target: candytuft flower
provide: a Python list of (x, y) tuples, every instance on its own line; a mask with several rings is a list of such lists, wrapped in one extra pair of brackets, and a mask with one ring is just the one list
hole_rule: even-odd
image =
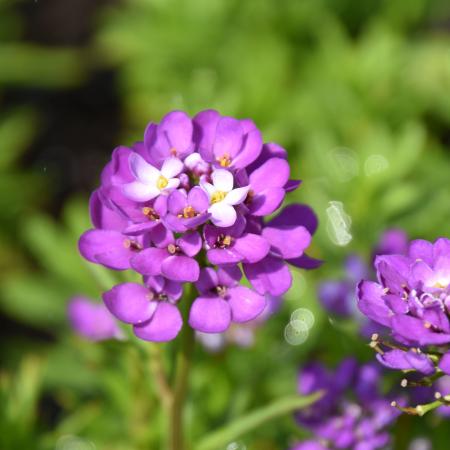
[[(217, 333), (226, 331), (231, 323), (244, 323), (256, 319), (264, 309), (267, 295), (280, 296), (288, 290), (292, 279), (288, 264), (301, 268), (315, 268), (321, 263), (305, 253), (317, 226), (317, 218), (307, 205), (290, 205), (270, 221), (264, 222), (264, 216), (271, 214), (279, 208), (286, 194), (299, 186), (299, 181), (291, 180), (286, 151), (275, 144), (263, 144), (261, 133), (252, 121), (221, 116), (217, 111), (208, 110), (199, 113), (192, 120), (185, 112), (175, 111), (168, 114), (158, 124), (150, 123), (144, 132), (144, 140), (129, 148), (122, 146), (116, 149), (101, 175), (101, 186), (91, 195), (90, 212), (94, 228), (85, 232), (79, 242), (79, 251), (86, 260), (114, 270), (132, 270), (142, 277), (142, 283), (122, 283), (104, 293), (103, 300), (108, 309), (118, 320), (133, 325), (133, 332), (141, 339), (160, 342), (174, 339), (182, 327), (182, 319), (177, 302), (190, 300), (189, 325), (200, 332)], [(194, 283), (199, 295), (190, 299), (181, 298), (185, 283)], [(242, 269), (246, 275), (252, 287), (241, 285)]]
[(110, 339), (121, 339), (123, 334), (117, 322), (103, 304), (97, 303), (83, 296), (76, 296), (71, 299), (68, 304), (67, 313), (69, 321), (74, 331), (79, 335), (86, 339), (93, 341), (100, 341)]
[[(438, 372), (450, 374), (450, 365), (447, 353), (450, 340), (450, 239), (440, 238), (433, 243), (422, 240), (411, 241), (406, 255), (383, 255), (377, 256), (374, 263), (377, 274), (378, 281), (361, 281), (357, 286), (358, 307), (366, 316), (390, 330), (391, 338), (388, 342), (375, 334), (372, 338), (371, 346), (377, 351), (377, 359), (384, 365), (392, 369), (414, 371), (423, 376), (422, 382), (432, 384), (434, 380), (426, 378)], [(412, 407), (406, 412), (420, 413), (420, 408), (416, 411)], [(443, 397), (442, 404), (446, 404), (447, 400)]]
[(297, 421), (312, 432), (316, 438), (294, 446), (291, 450), (347, 449), (354, 450), (364, 449), (373, 450), (384, 448), (389, 444), (389, 437), (388, 428), (395, 420), (399, 413), (391, 406), (390, 402), (383, 397), (380, 391), (381, 378), (379, 369), (371, 364), (359, 365), (354, 359), (346, 359), (332, 372), (328, 371), (325, 367), (318, 363), (312, 363), (300, 370), (298, 381), (298, 391), (304, 395), (320, 390), (324, 392), (323, 397), (312, 406), (296, 414)]

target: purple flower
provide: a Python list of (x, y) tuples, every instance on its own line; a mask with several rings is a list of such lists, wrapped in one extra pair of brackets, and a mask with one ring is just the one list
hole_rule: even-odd
[(86, 339), (93, 341), (100, 341), (110, 339), (118, 339), (122, 338), (123, 334), (116, 321), (103, 304), (98, 304), (85, 297), (80, 296), (76, 296), (69, 301), (68, 308), (68, 317), (71, 325), (75, 332)]
[(156, 247), (150, 247), (143, 250), (136, 254), (131, 261), (131, 265), (139, 274), (155, 276), (161, 275), (173, 281), (186, 282), (193, 282), (197, 280), (199, 276), (199, 263), (193, 258), (201, 251), (202, 241), (198, 232), (191, 231), (184, 234), (181, 238), (175, 239), (171, 233)]
[[(363, 336), (370, 336), (375, 332), (380, 333), (383, 331), (383, 327), (369, 319), (360, 313), (356, 307), (355, 294), (355, 285), (362, 279), (367, 279), (375, 276), (366, 261), (360, 256), (356, 254), (350, 254), (346, 259), (344, 265), (345, 272), (342, 279), (332, 280), (327, 280), (319, 284), (318, 291), (318, 296), (322, 305), (329, 313), (340, 317), (356, 319), (361, 325), (360, 331)], [(388, 254), (399, 252), (406, 253), (407, 237), (404, 231), (396, 229), (389, 229), (382, 234), (379, 241), (374, 250), (375, 255), (382, 249)]]
[(199, 153), (204, 161), (219, 167), (238, 169), (243, 168), (247, 166), (257, 159), (262, 149), (262, 139), (261, 134), (252, 121), (248, 120), (239, 120), (229, 117), (221, 117), (217, 111), (207, 110), (196, 115), (193, 120), (198, 143)]
[(400, 343), (410, 346), (440, 345), (450, 343), (450, 325), (447, 307), (450, 301), (450, 240), (441, 237), (433, 244), (426, 241), (412, 241), (407, 256), (399, 255), (382, 255), (376, 257), (375, 266), (377, 273), (378, 282), (362, 281), (358, 286), (358, 306), (363, 313), (373, 320), (391, 329), (393, 337)]
[(147, 279), (147, 286), (135, 283), (124, 283), (114, 286), (111, 290), (104, 293), (103, 298), (105, 304), (109, 311), (118, 319), (129, 324), (133, 324), (133, 330), (136, 336), (145, 340), (161, 342), (170, 340), (177, 336), (182, 326), (182, 320), (181, 315), (175, 303), (181, 294), (181, 289), (172, 283), (162, 282), (158, 280)]
[[(91, 196), (90, 209), (93, 229), (84, 232), (79, 241), (80, 254), (87, 260), (114, 270), (131, 270), (142, 277), (143, 284), (131, 283), (120, 284), (103, 295), (108, 308), (119, 320), (133, 325), (134, 333), (142, 339), (160, 341), (173, 340), (182, 325), (176, 302), (180, 299), (183, 283), (197, 283), (200, 296), (191, 304), (189, 324), (197, 330), (212, 333), (224, 332), (232, 323), (247, 323), (263, 313), (266, 295), (279, 296), (288, 290), (292, 279), (288, 265), (309, 269), (318, 267), (322, 261), (307, 256), (305, 252), (317, 227), (317, 218), (307, 205), (290, 205), (268, 222), (263, 218), (279, 209), (286, 194), (299, 186), (299, 181), (289, 179), (290, 171), (286, 151), (276, 144), (263, 144), (260, 132), (252, 121), (223, 117), (216, 111), (206, 110), (191, 119), (185, 112), (175, 111), (167, 114), (159, 124), (151, 123), (146, 128), (143, 141), (129, 147), (118, 147), (101, 173), (101, 184)], [(242, 265), (252, 288), (240, 284), (241, 270), (237, 265)]]
[(195, 284), (201, 296), (195, 299), (190, 311), (189, 320), (189, 324), (195, 329), (202, 332), (211, 333), (219, 333), (227, 330), (231, 322), (240, 323), (248, 322), (258, 316), (264, 310), (266, 302), (264, 297), (247, 287), (238, 284), (242, 276), (240, 269), (236, 266), (220, 267), (217, 272), (211, 268), (202, 269), (198, 282)]
[(177, 190), (171, 193), (168, 199), (168, 214), (165, 218), (165, 225), (174, 232), (183, 232), (201, 225), (207, 221), (210, 217), (207, 211), (209, 207), (209, 199), (207, 194), (199, 187), (194, 187), (187, 193), (183, 190)]
[(232, 173), (223, 169), (215, 169), (211, 175), (212, 184), (204, 180), (200, 180), (200, 185), (207, 194), (210, 205), (207, 211), (210, 213), (213, 224), (220, 227), (227, 227), (231, 226), (235, 223), (237, 216), (234, 206), (241, 204), (245, 200), (250, 186), (233, 188), (234, 181)]
[(241, 262), (254, 263), (259, 261), (265, 257), (269, 252), (270, 248), (269, 242), (259, 234), (247, 232), (245, 231), (246, 225), (246, 220), (240, 217), (232, 227), (224, 228), (220, 228), (209, 225), (204, 226), (204, 234), (207, 251), (207, 256), (208, 260), (211, 264), (220, 265), (235, 264)]
[(298, 422), (311, 431), (317, 439), (300, 444), (293, 449), (317, 449), (324, 448), (357, 450), (364, 449), (374, 450), (385, 447), (389, 442), (389, 435), (386, 430), (395, 420), (399, 412), (392, 407), (389, 401), (383, 398), (379, 390), (380, 380), (380, 373), (376, 366), (369, 364), (359, 366), (354, 359), (345, 359), (333, 373), (318, 363), (311, 364), (302, 369), (299, 374), (299, 392), (304, 395), (320, 390), (324, 391), (323, 397), (312, 406), (295, 414)]
[[(447, 346), (450, 342), (450, 320), (449, 315), (450, 293), (450, 239), (440, 238), (433, 243), (422, 240), (411, 241), (406, 255), (378, 255), (374, 263), (377, 274), (377, 281), (362, 280), (357, 286), (358, 308), (369, 318), (387, 328), (390, 332), (391, 338), (380, 338), (376, 333), (372, 338), (371, 346), (377, 351), (377, 358), (380, 363), (391, 369), (412, 372), (412, 384), (431, 386), (437, 386), (436, 376), (450, 373), (450, 359)], [(421, 414), (420, 405), (414, 408), (399, 408), (407, 412)], [(441, 404), (448, 405), (447, 399), (443, 399)], [(409, 380), (405, 379), (405, 385), (409, 385)]]
[(228, 345), (236, 345), (240, 347), (247, 348), (253, 346), (255, 342), (255, 336), (256, 332), (279, 308), (282, 301), (282, 297), (274, 297), (270, 295), (265, 295), (266, 304), (264, 309), (256, 318), (244, 323), (232, 323), (226, 331), (221, 333), (205, 333), (197, 331), (195, 336), (207, 350), (214, 353), (220, 351)]

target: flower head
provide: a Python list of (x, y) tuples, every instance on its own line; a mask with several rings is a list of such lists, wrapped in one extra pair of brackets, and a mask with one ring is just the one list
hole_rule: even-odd
[[(377, 358), (386, 367), (398, 370), (415, 371), (425, 377), (423, 382), (432, 384), (433, 380), (427, 378), (437, 372), (450, 374), (450, 357), (448, 353), (448, 345), (450, 341), (450, 239), (440, 238), (433, 243), (422, 240), (411, 241), (406, 255), (378, 255), (374, 263), (377, 274), (377, 281), (362, 280), (357, 286), (358, 306), (363, 314), (390, 330), (392, 342), (382, 340), (376, 333), (372, 338), (372, 347), (377, 350)], [(448, 400), (443, 399), (443, 405)]]
[[(286, 151), (275, 144), (263, 144), (260, 132), (252, 121), (223, 117), (217, 111), (206, 110), (191, 118), (183, 112), (175, 111), (166, 115), (159, 124), (150, 123), (144, 133), (144, 141), (131, 146), (117, 148), (102, 173), (101, 184), (91, 197), (90, 210), (94, 228), (85, 232), (79, 240), (79, 252), (89, 261), (114, 270), (132, 270), (142, 277), (142, 283), (121, 283), (102, 295), (106, 306), (117, 319), (133, 325), (134, 334), (145, 340), (162, 341), (173, 339), (181, 329), (182, 319), (177, 307), (184, 283), (194, 283), (199, 294), (190, 307), (189, 324), (198, 331), (210, 333), (224, 332), (231, 324), (248, 322), (260, 315), (264, 308), (266, 295), (280, 296), (289, 289), (292, 280), (288, 264), (303, 268), (315, 268), (321, 263), (305, 254), (317, 225), (317, 218), (307, 205), (289, 205), (270, 221), (265, 222), (263, 217), (278, 210), (287, 192), (297, 189), (299, 181), (289, 180), (290, 173)], [(242, 267), (252, 287), (240, 284)]]
[(396, 419), (398, 412), (391, 406), (390, 402), (382, 397), (380, 390), (380, 373), (378, 368), (372, 364), (358, 365), (354, 359), (346, 359), (332, 372), (328, 371), (325, 367), (317, 363), (313, 363), (303, 368), (299, 374), (298, 389), (301, 394), (308, 394), (321, 389), (325, 393), (320, 400), (310, 407), (297, 413), (296, 417), (298, 422), (307, 428), (315, 435), (316, 439), (305, 442), (296, 446), (291, 450), (326, 449), (344, 449), (358, 450), (362, 448), (373, 450), (383, 448), (389, 443), (389, 435), (386, 430)]
[(103, 304), (96, 303), (88, 298), (81, 296), (75, 296), (69, 302), (67, 312), (70, 323), (75, 332), (86, 339), (93, 341), (100, 341), (110, 339), (120, 339), (123, 334), (117, 322)]

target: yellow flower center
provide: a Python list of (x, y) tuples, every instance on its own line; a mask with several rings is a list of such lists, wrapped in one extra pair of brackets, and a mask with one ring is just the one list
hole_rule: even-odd
[(194, 208), (191, 206), (186, 206), (183, 210), (182, 216), (185, 218), (192, 218), (196, 216), (196, 212)]
[(222, 191), (217, 191), (213, 193), (211, 197), (211, 204), (213, 204), (217, 203), (221, 201), (226, 197), (226, 193)]
[(229, 167), (231, 164), (231, 159), (229, 155), (230, 154), (225, 153), (220, 157), (217, 158), (217, 162), (219, 163), (221, 167)]
[(446, 282), (439, 281), (438, 282), (437, 281), (433, 287), (439, 289), (445, 289), (447, 286), (447, 284), (443, 284)]
[(163, 189), (168, 186), (168, 180), (164, 176), (160, 175), (158, 179), (156, 184), (157, 184), (158, 189), (162, 190)]

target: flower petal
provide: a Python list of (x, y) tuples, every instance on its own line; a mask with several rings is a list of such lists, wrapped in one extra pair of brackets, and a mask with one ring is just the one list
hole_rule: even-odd
[(208, 210), (211, 215), (211, 219), (212, 223), (218, 227), (222, 227), (223, 228), (232, 226), (236, 222), (237, 214), (233, 206), (228, 205), (223, 202), (219, 202), (212, 205)]
[(438, 365), (441, 370), (448, 375), (450, 375), (450, 352), (446, 352), (441, 358)]
[(243, 264), (244, 272), (253, 287), (258, 293), (263, 294), (268, 293), (275, 296), (281, 295), (288, 291), (292, 283), (292, 276), (288, 267), (281, 259), (268, 255), (262, 260), (254, 264)]
[(216, 134), (217, 126), (220, 119), (220, 114), (214, 110), (206, 110), (197, 114), (193, 119), (195, 141), (198, 142), (199, 153), (205, 161), (210, 162), (214, 161), (213, 146)]
[(243, 202), (246, 198), (250, 188), (250, 186), (245, 186), (247, 187), (242, 187), (231, 190), (226, 196), (224, 200), (225, 203), (229, 205), (237, 205)]
[(93, 341), (100, 341), (113, 338), (122, 338), (122, 332), (115, 319), (103, 304), (96, 303), (84, 297), (78, 296), (71, 299), (68, 308), (68, 317), (71, 325), (75, 332), (86, 339)]
[(102, 295), (103, 300), (106, 306), (111, 313), (120, 320), (126, 323), (133, 324), (141, 323), (150, 319), (154, 313), (158, 302), (151, 301), (151, 293), (145, 286), (135, 283), (123, 283), (113, 287), (113, 288)]
[(268, 241), (263, 237), (259, 235), (251, 233), (247, 233), (242, 236), (234, 240), (233, 251), (243, 256), (242, 261), (246, 263), (255, 263), (261, 260), (268, 254), (270, 249), (270, 245)]
[(317, 217), (312, 209), (308, 205), (300, 204), (292, 204), (283, 208), (283, 209), (278, 215), (268, 222), (267, 226), (274, 227), (280, 227), (303, 226), (313, 235), (317, 229), (318, 223)]
[(319, 267), (323, 264), (324, 261), (309, 256), (305, 254), (303, 254), (303, 255), (297, 258), (287, 260), (288, 263), (298, 268), (309, 270), (315, 269)]
[[(255, 125), (253, 124), (254, 129), (246, 134), (244, 143), (240, 151), (232, 161), (231, 166), (236, 169), (245, 168), (258, 158), (261, 152), (263, 142), (261, 132), (257, 129)], [(242, 126), (242, 120), (241, 123)]]
[(288, 163), (285, 159), (277, 158), (271, 158), (249, 175), (249, 180), (252, 191), (258, 193), (269, 188), (283, 188), (286, 183), (288, 182), (290, 174), (290, 168)]
[(201, 249), (202, 245), (202, 241), (201, 237), (199, 233), (195, 231), (191, 231), (186, 233), (185, 233), (178, 239), (177, 243), (185, 255), (192, 257), (198, 254)]
[(163, 164), (161, 169), (161, 173), (164, 177), (168, 179), (172, 178), (176, 176), (182, 171), (183, 167), (183, 163), (180, 159), (173, 157), (166, 159)]
[(172, 255), (164, 260), (161, 266), (161, 273), (167, 278), (174, 281), (187, 282), (194, 282), (198, 280), (199, 276), (200, 270), (198, 262), (194, 259), (186, 256), (176, 255)]
[(160, 176), (160, 171), (145, 161), (143, 157), (136, 153), (132, 153), (129, 157), (129, 164), (130, 170), (134, 177), (143, 184), (155, 186), (159, 176)]
[(193, 124), (189, 116), (185, 112), (179, 111), (174, 111), (169, 113), (162, 119), (158, 128), (158, 134), (165, 136), (172, 151), (176, 151), (178, 157), (182, 158), (191, 152), (193, 131)]
[(241, 148), (243, 142), (244, 132), (239, 120), (229, 117), (223, 117), (218, 121), (213, 148), (213, 153), (216, 159), (226, 155), (232, 158), (236, 155)]
[(139, 202), (143, 202), (151, 200), (159, 195), (160, 193), (159, 189), (154, 185), (149, 185), (142, 183), (139, 181), (135, 181), (130, 183), (122, 185), (122, 190), (124, 195), (128, 198), (134, 201)]
[(228, 301), (232, 312), (232, 318), (233, 322), (240, 323), (248, 322), (261, 314), (265, 307), (266, 303), (265, 297), (244, 286), (238, 286), (228, 289), (228, 293), (229, 297)]
[(162, 189), (164, 190), (162, 191), (169, 191), (178, 188), (178, 187), (180, 184), (180, 180), (177, 178), (172, 178), (168, 180), (168, 183), (166, 187)]
[(194, 208), (195, 211), (201, 213), (207, 210), (209, 206), (209, 199), (208, 194), (204, 192), (203, 188), (196, 186), (189, 191), (188, 196), (187, 203)]
[(226, 331), (230, 325), (231, 317), (231, 310), (227, 301), (219, 297), (198, 297), (192, 304), (189, 315), (189, 325), (196, 330), (207, 333), (220, 333)]
[(81, 236), (78, 244), (79, 250), (82, 256), (89, 261), (101, 264), (112, 269), (123, 270), (130, 268), (130, 259), (134, 254), (127, 246), (127, 237), (118, 231), (110, 230), (89, 230)]
[(211, 290), (212, 290), (217, 286), (219, 282), (218, 278), (218, 274), (211, 266), (206, 268), (202, 268), (200, 272), (199, 278), (195, 285), (198, 291), (202, 294), (209, 294)]
[(365, 315), (376, 322), (386, 326), (390, 326), (390, 319), (393, 313), (386, 305), (382, 297), (384, 294), (382, 286), (372, 281), (362, 281), (357, 285), (358, 306), (359, 310)]
[(139, 338), (147, 341), (160, 342), (165, 342), (174, 339), (178, 334), (182, 327), (182, 317), (177, 307), (167, 302), (159, 302), (153, 317), (148, 321), (138, 325), (134, 325), (133, 330), (134, 334)]
[(127, 220), (123, 216), (116, 211), (105, 205), (102, 201), (98, 190), (95, 190), (91, 196), (89, 202), (89, 208), (91, 220), (95, 228), (107, 229), (120, 231), (124, 229), (127, 225)]
[(153, 276), (161, 274), (161, 266), (163, 262), (169, 255), (169, 254), (165, 248), (152, 248), (154, 247), (143, 250), (134, 256), (131, 260), (131, 265), (134, 270), (143, 275), (151, 275)]
[(292, 259), (301, 256), (304, 251), (311, 243), (311, 236), (308, 230), (304, 226), (282, 227), (276, 227), (266, 226), (262, 232), (262, 236), (272, 245), (272, 250), (285, 259)]
[(214, 248), (207, 251), (207, 258), (210, 263), (216, 265), (220, 265), (235, 264), (240, 262), (243, 260), (243, 256), (236, 252), (235, 252), (233, 248), (228, 248), (222, 249), (218, 248)]
[(179, 214), (187, 204), (187, 197), (186, 193), (182, 190), (175, 190), (169, 194), (168, 201), (168, 208), (169, 212), (175, 215)]
[(424, 321), (415, 317), (404, 315), (397, 315), (391, 318), (391, 326), (393, 331), (402, 337), (410, 341), (416, 342), (420, 345), (440, 345), (450, 343), (450, 334), (444, 333), (438, 333), (426, 327)]
[(217, 169), (212, 172), (211, 177), (214, 187), (217, 190), (229, 193), (233, 189), (234, 179), (232, 173), (227, 170), (223, 169)]
[(252, 214), (259, 217), (268, 215), (272, 213), (278, 209), (282, 203), (285, 197), (286, 193), (284, 188), (271, 188), (263, 191), (256, 195), (252, 197), (250, 202), (248, 206), (251, 213)]

